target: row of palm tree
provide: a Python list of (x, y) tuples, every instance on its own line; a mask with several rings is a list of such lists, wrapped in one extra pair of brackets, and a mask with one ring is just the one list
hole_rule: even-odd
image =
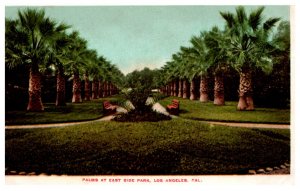
[[(237, 110), (254, 110), (253, 97), (252, 73), (258, 68), (266, 73), (271, 73), (275, 57), (283, 51), (289, 52), (289, 47), (283, 48), (279, 46), (278, 39), (271, 39), (271, 31), (281, 19), (277, 18), (269, 18), (264, 22), (262, 13), (265, 7), (260, 7), (255, 10), (251, 11), (248, 16), (243, 6), (236, 7), (236, 13), (224, 12), (219, 12), (226, 23), (225, 28), (222, 30), (215, 25), (210, 31), (201, 32), (199, 36), (193, 36), (190, 41), (192, 45), (191, 47), (180, 47), (180, 51), (172, 55), (172, 60), (166, 63), (161, 70), (163, 74), (165, 83), (161, 90), (166, 94), (185, 98), (196, 99), (195, 93), (198, 91), (200, 94), (200, 102), (208, 102), (208, 89), (207, 76), (210, 71), (214, 77), (214, 105), (225, 105), (224, 92), (224, 78), (228, 70), (233, 69), (237, 71), (240, 77), (238, 93), (239, 99)], [(195, 79), (200, 77), (200, 90), (195, 90)]]
[[(95, 50), (88, 49), (87, 45), (87, 41), (80, 37), (79, 33), (75, 31), (68, 34), (67, 31), (71, 27), (63, 23), (58, 23), (46, 16), (44, 10), (32, 9), (29, 8), (23, 11), (18, 11), (18, 18), (14, 20), (10, 19), (6, 19), (5, 34), (5, 63), (8, 68), (12, 69), (20, 65), (26, 65), (29, 69), (29, 100), (27, 108), (28, 111), (42, 111), (44, 108), (41, 98), (41, 78), (43, 73), (49, 69), (56, 73), (57, 79), (57, 89), (56, 106), (62, 106), (66, 104), (65, 93), (65, 85), (66, 79), (73, 80), (73, 93), (72, 102), (77, 103), (82, 102), (81, 93), (81, 83), (82, 77), (85, 82), (85, 92), (84, 99), (88, 100), (111, 95), (117, 93), (118, 84), (123, 76), (120, 70), (103, 56), (98, 56)], [(92, 80), (92, 95), (90, 95), (90, 83)]]

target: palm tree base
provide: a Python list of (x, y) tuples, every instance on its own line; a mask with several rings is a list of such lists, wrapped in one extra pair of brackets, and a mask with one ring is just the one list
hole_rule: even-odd
[(192, 93), (191, 92), (190, 99), (191, 100), (196, 100), (196, 98), (194, 94)]
[(44, 111), (44, 107), (41, 99), (41, 92), (39, 91), (30, 91), (29, 94), (29, 100), (27, 108), (27, 111)]
[(219, 105), (220, 106), (225, 105), (224, 97), (215, 97), (214, 100), (214, 105)]
[(94, 92), (92, 94), (92, 99), (98, 99), (98, 95)]
[(224, 105), (225, 105), (224, 92), (225, 91), (217, 92), (219, 91), (215, 91), (214, 100), (214, 105), (221, 105), (219, 106)]
[(81, 103), (82, 101), (80, 93), (74, 93), (72, 99), (72, 103)]
[(56, 103), (55, 105), (58, 106), (66, 106), (65, 97), (65, 92), (57, 92)]
[(246, 110), (251, 111), (252, 111), (256, 108), (254, 108), (254, 104), (252, 96), (246, 96), (246, 100), (247, 106)]
[(253, 111), (254, 109), (254, 105), (252, 96), (240, 96), (237, 108), (237, 110), (243, 111), (247, 110), (248, 111)]
[(199, 101), (200, 99), (200, 102), (208, 102), (209, 101), (208, 96), (208, 94), (206, 93), (201, 93), (200, 97)]

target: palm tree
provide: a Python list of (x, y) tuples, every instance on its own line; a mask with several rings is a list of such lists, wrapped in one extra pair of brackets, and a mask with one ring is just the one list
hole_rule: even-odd
[(101, 88), (99, 88), (99, 90), (102, 95), (102, 97), (107, 97), (108, 95), (108, 82), (110, 79), (110, 70), (109, 72), (110, 65), (109, 61), (105, 58), (104, 57), (100, 57), (99, 59), (101, 63), (101, 73), (102, 71), (101, 81), (100, 86), (101, 84)]
[(111, 73), (110, 72), (111, 78), (111, 82), (110, 80), (111, 85), (110, 92), (111, 90), (110, 94), (113, 95), (114, 95), (116, 91), (115, 88), (116, 90), (116, 86), (117, 84), (121, 85), (120, 81), (122, 81), (122, 77), (123, 75), (121, 71), (119, 70), (115, 64), (112, 64), (110, 69)]
[(72, 39), (71, 45), (69, 47), (70, 52), (69, 53), (67, 59), (70, 60), (65, 68), (69, 71), (68, 72), (73, 74), (73, 93), (72, 102), (74, 103), (78, 103), (82, 102), (81, 93), (81, 83), (80, 74), (84, 72), (84, 68), (86, 64), (85, 61), (86, 61), (84, 56), (85, 56), (87, 49), (87, 45), (86, 47), (87, 42), (83, 39), (79, 37), (79, 32), (75, 31), (70, 34), (70, 39)]
[(90, 76), (89, 76), (91, 72), (93, 72), (95, 68), (97, 70), (98, 65), (97, 67), (96, 63), (97, 65), (97, 52), (94, 50), (86, 50), (84, 56), (85, 64), (84, 69), (84, 73), (85, 89), (84, 87), (85, 94), (84, 98), (86, 101), (90, 101)]
[[(167, 95), (176, 96), (182, 95), (182, 87), (180, 83), (181, 83), (180, 81), (182, 77), (181, 72), (182, 64), (181, 60), (180, 53), (178, 53), (172, 55), (172, 60), (168, 62), (166, 62), (166, 64), (162, 69), (162, 70), (164, 74), (164, 81), (167, 82), (166, 89)], [(181, 89), (179, 89), (179, 84), (180, 86)]]
[(214, 90), (214, 104), (217, 105), (224, 105), (225, 103), (224, 86), (224, 74), (228, 69), (229, 65), (228, 60), (229, 60), (228, 51), (228, 44), (231, 42), (228, 42), (228, 37), (226, 40), (224, 32), (220, 31), (219, 27), (214, 26), (212, 30), (208, 32), (204, 39), (205, 43), (208, 48), (208, 54), (207, 52), (209, 63), (210, 61), (210, 68), (211, 68), (213, 72), (215, 77)]
[(44, 68), (48, 58), (49, 57), (48, 50), (51, 46), (51, 43), (59, 36), (61, 32), (65, 31), (69, 27), (64, 24), (58, 24), (51, 19), (45, 16), (44, 10), (30, 9), (29, 8), (23, 11), (18, 10), (18, 19), (14, 21), (7, 20), (6, 27), (6, 58), (6, 64), (11, 68), (12, 68), (19, 64), (23, 64), (28, 65), (29, 69), (29, 100), (27, 108), (28, 111), (43, 111), (44, 109), (43, 104), (41, 98), (41, 75), (40, 71)]
[(206, 32), (202, 32), (199, 36), (193, 36), (190, 41), (193, 46), (191, 50), (191, 58), (194, 63), (193, 65), (196, 66), (195, 72), (196, 71), (200, 77), (200, 102), (208, 102), (209, 98), (208, 93), (208, 82), (207, 73), (209, 66), (210, 68), (210, 64), (207, 60), (207, 53), (208, 51), (206, 46), (204, 42), (204, 38), (207, 33)]
[(258, 9), (254, 10), (247, 17), (244, 7), (240, 6), (236, 8), (236, 14), (228, 12), (220, 12), (221, 16), (225, 19), (226, 23), (226, 28), (229, 34), (230, 44), (228, 45), (231, 64), (238, 71), (240, 75), (239, 96), (239, 102), (237, 108), (239, 110), (254, 110), (253, 98), (252, 97), (253, 92), (252, 85), (252, 73), (255, 68), (262, 68), (266, 73), (272, 69), (272, 61), (270, 57), (270, 53), (272, 48), (270, 47), (269, 36), (271, 30), (280, 19), (278, 18), (271, 18), (267, 19), (263, 24), (262, 21), (262, 13), (265, 7), (259, 7)]
[(70, 61), (66, 59), (66, 58), (69, 53), (69, 48), (68, 50), (71, 41), (70, 40), (67, 34), (63, 33), (62, 33), (58, 39), (54, 41), (51, 49), (50, 50), (49, 48), (50, 52), (49, 68), (55, 70), (56, 74), (57, 83), (56, 84), (56, 91), (57, 89), (56, 96), (56, 101), (55, 105), (58, 106), (64, 106), (66, 105), (65, 92), (65, 67), (68, 62)]
[(93, 66), (90, 71), (90, 75), (93, 80), (92, 81), (92, 99), (98, 99), (99, 95), (99, 80), (101, 76), (100, 73), (100, 65), (98, 61), (98, 59), (97, 57), (94, 64), (94, 68)]
[(190, 84), (189, 91), (190, 89), (190, 94), (189, 99), (191, 100), (195, 100), (196, 98), (196, 90), (195, 86), (196, 86), (195, 82), (195, 78), (198, 76), (199, 72), (199, 63), (197, 62), (198, 60), (194, 49), (190, 47), (189, 48), (183, 47), (181, 47), (181, 51), (184, 59), (184, 68), (182, 68), (183, 74), (184, 72), (183, 76), (189, 81), (185, 81), (183, 82), (187, 84), (183, 84), (183, 86), (188, 86), (187, 82), (191, 83)]
[[(187, 65), (189, 61), (189, 56), (187, 51), (185, 50), (188, 48), (184, 47), (180, 47), (180, 52), (176, 53), (178, 54), (173, 54), (173, 56), (172, 57), (175, 63), (175, 66), (173, 70), (174, 79), (179, 81), (177, 86), (177, 81), (176, 84), (176, 92), (178, 92), (178, 95), (181, 95), (183, 99), (184, 98), (189, 98), (190, 96), (190, 89), (189, 74)], [(179, 88), (180, 85), (180, 90)]]

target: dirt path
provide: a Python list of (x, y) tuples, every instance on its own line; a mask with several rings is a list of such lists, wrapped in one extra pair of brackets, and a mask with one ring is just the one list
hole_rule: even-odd
[(221, 125), (233, 127), (237, 127), (252, 128), (268, 128), (285, 129), (289, 129), (290, 127), (290, 125), (288, 124), (273, 124), (255, 123), (249, 123), (231, 122), (227, 122), (209, 121), (200, 121), (203, 122), (208, 123), (214, 125)]

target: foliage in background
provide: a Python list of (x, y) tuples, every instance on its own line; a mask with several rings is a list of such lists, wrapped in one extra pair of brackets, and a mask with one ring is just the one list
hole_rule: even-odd
[(154, 81), (155, 73), (154, 71), (149, 69), (150, 68), (144, 68), (143, 70), (139, 71), (136, 70), (126, 75), (126, 83), (125, 88), (126, 86), (126, 90), (124, 93), (125, 97), (132, 102), (133, 106), (134, 106), (137, 113), (141, 114), (144, 112), (150, 111), (151, 109), (151, 105), (146, 105), (146, 101), (149, 96), (151, 96), (151, 92), (154, 87), (155, 89), (155, 83)]

